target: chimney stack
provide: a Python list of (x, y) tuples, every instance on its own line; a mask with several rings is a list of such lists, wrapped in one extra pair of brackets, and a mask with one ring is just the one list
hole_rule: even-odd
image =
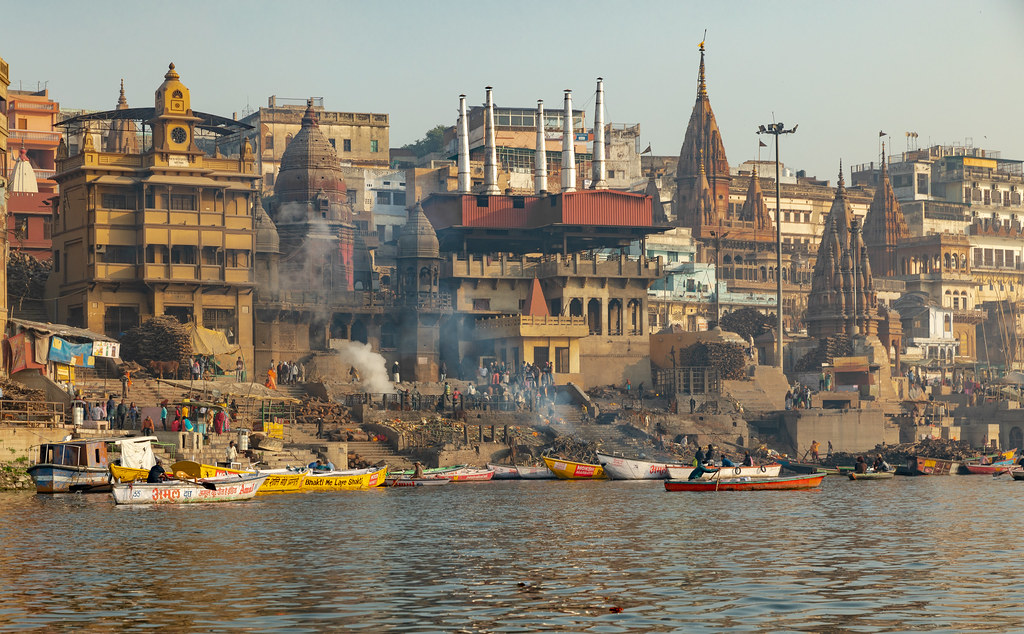
[(607, 189), (605, 165), (605, 133), (603, 105), (603, 79), (599, 77), (597, 81), (597, 88), (595, 102), (594, 135), (593, 148), (593, 189)]
[(575, 191), (576, 178), (572, 102), (572, 91), (566, 88), (564, 99), (563, 131), (562, 148), (561, 189), (563, 193)]
[(539, 195), (543, 192), (547, 192), (547, 176), (545, 139), (544, 112), (543, 100), (538, 100), (537, 112), (536, 131), (535, 170), (535, 176), (534, 180), (535, 190), (535, 194)]
[(497, 164), (494, 122), (494, 111), (492, 97), (492, 87), (486, 86), (485, 134), (485, 148), (484, 185), (482, 193), (488, 195), (500, 195), (500, 190), (497, 184)]
[(471, 189), (471, 177), (469, 161), (468, 124), (466, 105), (466, 95), (460, 95), (459, 115), (457, 132), (458, 138), (458, 192), (464, 194), (470, 193)]

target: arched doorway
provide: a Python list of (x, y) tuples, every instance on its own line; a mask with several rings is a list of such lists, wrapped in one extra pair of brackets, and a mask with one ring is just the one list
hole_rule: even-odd
[(600, 300), (595, 298), (590, 300), (587, 307), (587, 321), (589, 329), (589, 333), (598, 335), (602, 334), (601, 304)]
[(578, 298), (575, 298), (570, 301), (569, 308), (569, 315), (576, 317), (583, 317), (583, 305), (582, 300)]
[(355, 321), (352, 325), (351, 330), (351, 340), (363, 343), (367, 343), (368, 339), (368, 335), (367, 328), (364, 322), (360, 319)]
[(622, 304), (620, 300), (616, 299), (612, 299), (608, 305), (608, 313), (609, 335), (622, 335)]
[(638, 335), (642, 334), (642, 324), (641, 301), (633, 299), (627, 303), (629, 319), (629, 335)]

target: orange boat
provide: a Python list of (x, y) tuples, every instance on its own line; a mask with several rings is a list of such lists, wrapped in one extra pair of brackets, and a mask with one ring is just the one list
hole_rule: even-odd
[(783, 476), (767, 478), (744, 478), (705, 480), (669, 480), (665, 482), (666, 491), (713, 491), (764, 490), (782, 490), (809, 489), (819, 487), (826, 474), (820, 471), (819, 473), (810, 475), (803, 474), (792, 476)]

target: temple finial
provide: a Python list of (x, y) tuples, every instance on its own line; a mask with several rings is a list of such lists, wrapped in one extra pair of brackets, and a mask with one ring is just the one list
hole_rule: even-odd
[(840, 158), (839, 165), (838, 184), (838, 188), (840, 192), (845, 192), (845, 183), (843, 169), (842, 165), (842, 161)]
[(705, 45), (703, 40), (699, 45), (700, 55), (699, 75), (698, 88), (698, 94), (705, 97), (707, 94), (705, 74)]

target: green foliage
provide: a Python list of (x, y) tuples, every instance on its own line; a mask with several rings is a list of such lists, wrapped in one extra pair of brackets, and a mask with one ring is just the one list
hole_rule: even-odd
[(443, 137), (446, 126), (442, 125), (437, 125), (427, 131), (424, 137), (412, 143), (402, 146), (402, 148), (412, 150), (418, 158), (425, 156), (433, 152), (439, 152), (443, 147)]
[(739, 335), (746, 341), (770, 331), (774, 326), (776, 318), (774, 313), (766, 316), (753, 308), (741, 308), (725, 315), (721, 318), (721, 326), (723, 330), (733, 332)]

